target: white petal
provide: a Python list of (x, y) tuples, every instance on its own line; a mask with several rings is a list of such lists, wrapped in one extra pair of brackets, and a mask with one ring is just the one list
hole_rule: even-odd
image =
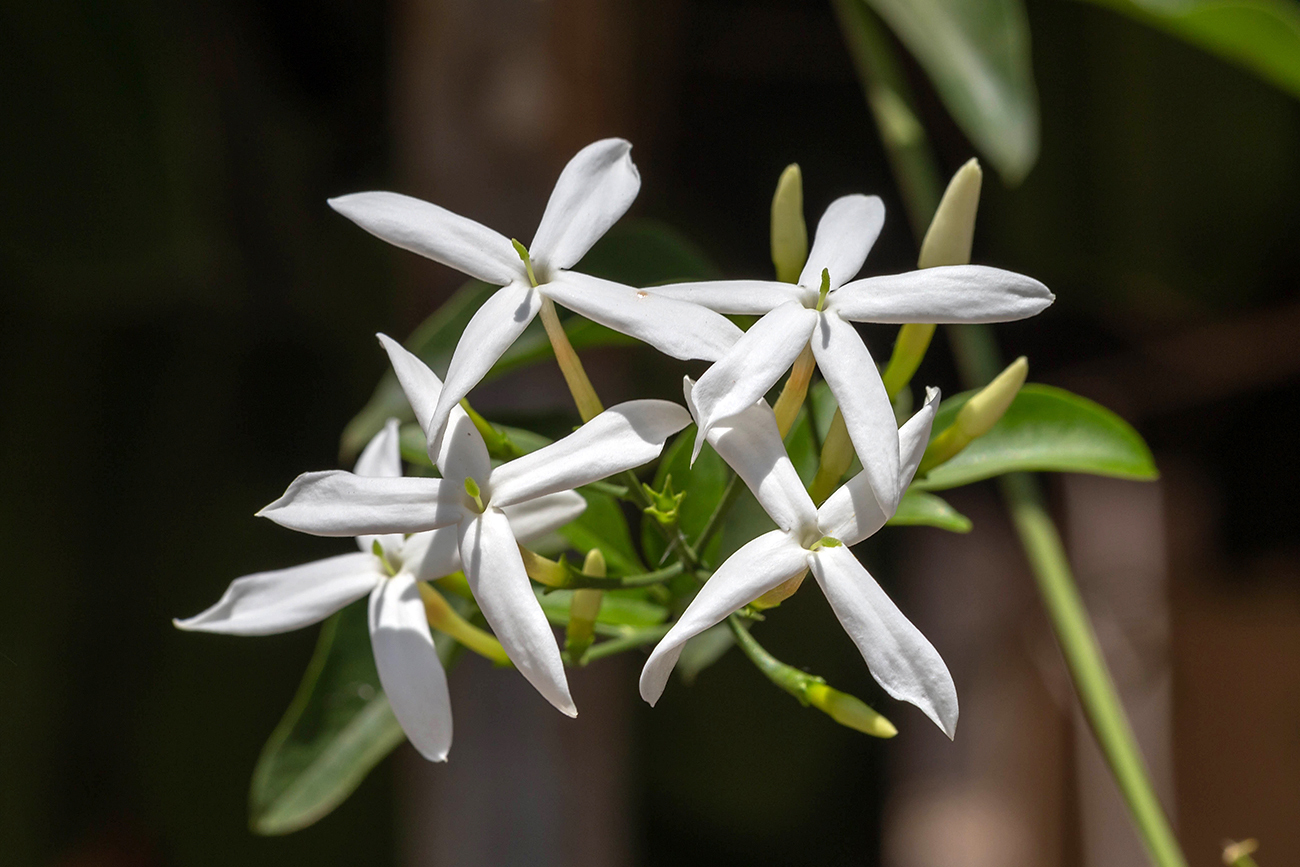
[(1054, 295), (1041, 282), (1020, 274), (984, 266), (965, 265), (927, 268), (896, 275), (872, 277), (843, 286), (831, 295), (828, 306), (849, 320), (884, 323), (986, 323), (1018, 320), (1038, 314), (1054, 301)]
[(370, 441), (357, 459), (354, 470), (355, 474), (363, 476), (391, 478), (402, 476), (399, 429), (400, 424), (397, 418), (389, 418), (383, 427)]
[(568, 269), (577, 263), (591, 247), (631, 206), (640, 188), (640, 175), (630, 156), (631, 144), (622, 139), (612, 138), (595, 142), (581, 149), (563, 169), (553, 190), (530, 249), (530, 255), (537, 264), (552, 270)]
[(387, 335), (380, 333), (376, 336), (389, 357), (392, 367), (418, 422), (429, 439), (430, 435), (429, 426), (444, 385), (436, 374), (418, 357)]
[(502, 285), (525, 277), (522, 261), (507, 238), (477, 222), (416, 198), (390, 192), (364, 192), (337, 197), (327, 201), (331, 207), (369, 232), (394, 245), (434, 260), (491, 284)]
[(464, 494), (462, 483), (430, 478), (371, 478), (340, 471), (325, 471), (301, 474), (279, 499), (262, 509), (258, 514), (290, 529), (322, 536), (352, 536), (418, 532), (448, 525), (462, 519)]
[[(387, 478), (398, 477), (402, 475), (400, 448), (399, 421), (390, 417), (382, 429), (373, 437), (357, 460), (354, 470), (355, 475)], [(381, 536), (359, 536), (356, 541), (360, 550), (364, 553), (371, 553), (375, 541), (379, 541), (385, 550), (392, 552), (400, 549), (402, 541), (401, 535), (390, 535)]]
[(507, 506), (503, 510), (509, 520), (511, 528), (518, 541), (527, 543), (554, 531), (580, 517), (587, 507), (586, 500), (575, 491), (566, 490)]
[(693, 395), (699, 427), (694, 453), (697, 457), (709, 429), (721, 419), (745, 410), (763, 397), (785, 371), (789, 369), (812, 335), (819, 314), (795, 302), (788, 302), (771, 311), (756, 322), (724, 357), (710, 367), (697, 381)]
[(883, 511), (891, 515), (900, 499), (898, 430), (893, 411), (878, 370), (868, 350), (853, 326), (832, 312), (823, 312), (813, 336), (812, 345), (818, 366), (837, 400), (853, 445)]
[(637, 400), (619, 404), (602, 412), (573, 433), (543, 448), (502, 465), (493, 471), (491, 501), (494, 506), (503, 507), (545, 495), (574, 488), (644, 464), (659, 455), (666, 438), (690, 424), (690, 415), (683, 407), (664, 400)]
[(452, 738), (452, 717), (446, 676), (436, 651), (427, 621), (425, 608), (414, 580), (409, 574), (401, 573), (376, 587), (370, 598), (369, 619), (372, 648), (380, 680), (396, 718), (412, 744), (425, 758), (434, 761), (446, 761)]
[(861, 269), (883, 226), (885, 212), (883, 202), (877, 196), (849, 195), (835, 200), (827, 209), (818, 223), (812, 248), (798, 282), (807, 288), (820, 289), (822, 269), (829, 270), (830, 286), (833, 290), (853, 279)]
[(368, 554), (352, 553), (316, 561), (291, 568), (248, 575), (234, 580), (216, 604), (194, 617), (172, 621), (179, 629), (237, 635), (268, 635), (295, 630), (320, 621), (371, 591), (382, 577), (376, 558)]
[[(740, 476), (778, 527), (799, 537), (816, 528), (817, 512), (787, 453), (779, 433), (772, 409), (765, 401), (760, 401), (742, 412), (719, 421), (709, 433), (708, 440), (727, 464)], [(692, 405), (692, 387), (688, 377), (684, 382), (687, 404)]]
[(915, 704), (951, 738), (954, 734), (958, 716), (958, 704), (955, 686), (946, 666), (933, 646), (899, 610), (885, 592), (845, 546), (821, 548), (809, 558), (811, 568), (839, 620), (860, 651), (873, 677), (892, 697)]
[[(880, 506), (872, 489), (869, 475), (864, 471), (857, 474), (832, 494), (818, 510), (818, 523), (822, 534), (840, 540), (846, 545), (854, 545), (878, 531), (893, 514), (887, 515)], [(900, 491), (905, 490), (914, 474), (928, 443), (930, 429), (939, 401), (939, 389), (927, 389), (925, 405), (899, 430), (900, 450)]]
[(644, 666), (640, 679), (640, 693), (643, 699), (653, 706), (659, 698), (686, 642), (776, 586), (803, 573), (807, 567), (809, 553), (783, 531), (776, 530), (755, 538), (733, 553), (708, 580), (679, 619), (655, 648)]
[(461, 525), (460, 548), (466, 576), (472, 591), (489, 625), (516, 667), (537, 690), (558, 709), (571, 717), (577, 715), (569, 690), (558, 645), (527, 576), (510, 524), (503, 512), (490, 507), (480, 516)]
[(934, 419), (941, 399), (941, 393), (938, 388), (930, 387), (926, 389), (926, 397), (923, 407), (912, 416), (899, 430), (900, 454), (900, 492), (906, 490), (914, 476), (928, 444)]
[(516, 283), (504, 287), (493, 294), (473, 316), (463, 332), (452, 357), (446, 380), (434, 411), (427, 424), (426, 433), (431, 455), (437, 454), (444, 427), (453, 409), (483, 377), (520, 335), (538, 312), (542, 300), (540, 294), (526, 283)]
[[(670, 284), (648, 287), (646, 291), (657, 295), (698, 304), (723, 314), (764, 315), (779, 306), (790, 301), (807, 302), (809, 293), (803, 286), (772, 281), (748, 280), (721, 280)], [(813, 290), (811, 300), (815, 303), (817, 292)]]
[(459, 551), (459, 531), (456, 526), (452, 525), (427, 532), (414, 535), (408, 538), (402, 554), (405, 569), (415, 575), (418, 580), (429, 581), (449, 575), (462, 569)]
[(636, 289), (628, 286), (573, 272), (563, 272), (540, 287), (540, 291), (557, 302), (592, 320), (621, 333), (636, 337), (668, 355), (681, 360), (715, 360), (727, 352), (742, 336), (741, 330), (722, 315), (699, 305), (654, 294), (651, 290)]

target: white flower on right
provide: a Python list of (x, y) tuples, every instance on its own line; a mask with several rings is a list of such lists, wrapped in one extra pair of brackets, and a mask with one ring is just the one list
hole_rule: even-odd
[(832, 202), (819, 222), (813, 245), (798, 283), (738, 280), (663, 285), (648, 290), (666, 297), (695, 302), (721, 313), (762, 315), (740, 340), (698, 380), (694, 391), (699, 429), (694, 453), (698, 453), (710, 429), (727, 417), (743, 411), (766, 394), (809, 342), (820, 370), (836, 398), (852, 442), (882, 509), (892, 514), (900, 499), (898, 428), (877, 366), (851, 323), (984, 323), (1016, 320), (1038, 314), (1055, 299), (1046, 286), (1027, 276), (985, 266), (946, 266), (853, 281), (884, 224), (884, 205), (877, 196), (849, 195)]
[[(508, 512), (643, 464), (659, 456), (666, 439), (689, 424), (690, 416), (682, 406), (661, 400), (633, 400), (609, 408), (566, 437), (493, 468), (484, 440), (463, 408), (453, 404), (442, 441), (429, 452), (443, 477), (376, 478), (339, 471), (306, 473), (294, 480), (283, 496), (258, 513), (289, 529), (324, 536), (413, 533), (454, 527), (464, 574), (484, 617), (516, 668), (547, 700), (568, 716), (576, 716), (558, 645), (528, 577), (518, 545), (519, 533)], [(386, 336), (380, 334), (399, 381), (430, 443), (435, 437), (431, 421), (443, 387), (437, 376), (418, 358)]]
[[(894, 698), (915, 704), (951, 738), (959, 716), (956, 690), (949, 671), (936, 650), (896, 606), (848, 548), (878, 531), (893, 513), (880, 508), (865, 471), (841, 486), (820, 508), (814, 506), (784, 448), (770, 406), (761, 401), (714, 425), (707, 440), (746, 483), (778, 528), (743, 545), (717, 569), (648, 658), (640, 678), (640, 695), (652, 705), (657, 701), (687, 641), (779, 585), (811, 570), (840, 622), (861, 653), (874, 679)], [(896, 483), (904, 490), (910, 482), (927, 444), (939, 397), (938, 389), (929, 389), (924, 407), (897, 431), (903, 455)], [(692, 402), (691, 387), (687, 380), (687, 402)]]
[(424, 201), (392, 192), (363, 192), (329, 199), (331, 207), (377, 237), (501, 288), (484, 303), (467, 325), (455, 349), (440, 397), (430, 417), (429, 442), (436, 448), (452, 408), (471, 391), (538, 313), (546, 297), (600, 324), (643, 341), (676, 359), (716, 360), (741, 337), (741, 331), (726, 318), (706, 308), (570, 270), (631, 205), (640, 188), (640, 176), (630, 156), (631, 144), (613, 137), (586, 146), (568, 162), (557, 181), (529, 250), (531, 265), (527, 266), (508, 238), (479, 223)]

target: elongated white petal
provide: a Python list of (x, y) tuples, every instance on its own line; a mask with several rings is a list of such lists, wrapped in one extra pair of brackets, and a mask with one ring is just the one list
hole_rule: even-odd
[(491, 503), (503, 507), (583, 485), (644, 464), (659, 454), (666, 439), (690, 423), (690, 415), (682, 406), (663, 400), (637, 400), (619, 404), (602, 412), (573, 433), (543, 448), (502, 465), (493, 471)]
[(854, 327), (834, 313), (822, 312), (811, 343), (818, 366), (836, 398), (853, 445), (883, 512), (892, 514), (900, 498), (898, 433), (892, 407), (875, 363)]
[(370, 478), (342, 471), (325, 471), (301, 474), (280, 498), (262, 509), (258, 514), (290, 529), (321, 536), (353, 536), (419, 532), (447, 525), (459, 521), (464, 513), (462, 483), (430, 478)]
[(846, 319), (863, 322), (894, 323), (987, 323), (1018, 320), (1038, 314), (1054, 301), (1054, 295), (1040, 282), (1024, 275), (985, 266), (961, 265), (928, 268), (895, 275), (872, 277), (850, 283), (831, 293), (828, 305)]
[(429, 581), (460, 571), (462, 567), (459, 552), (459, 531), (454, 524), (409, 537), (402, 552), (402, 558), (405, 570), (415, 575), (418, 580)]
[(883, 202), (877, 196), (849, 195), (835, 200), (826, 210), (818, 223), (813, 245), (799, 280), (803, 286), (816, 289), (820, 287), (822, 269), (829, 271), (830, 286), (833, 290), (853, 279), (861, 269), (883, 226), (885, 212)]
[(587, 507), (586, 500), (575, 491), (567, 490), (545, 495), (503, 508), (513, 532), (519, 542), (527, 543), (554, 531), (580, 517)]
[(772, 281), (748, 280), (722, 280), (671, 284), (649, 287), (645, 290), (653, 294), (697, 304), (723, 314), (763, 315), (789, 301), (815, 302), (817, 292), (806, 288), (797, 285)]
[(810, 557), (811, 569), (841, 623), (858, 648), (875, 680), (893, 697), (916, 705), (951, 738), (954, 734), (958, 716), (958, 704), (955, 686), (946, 666), (933, 646), (902, 613), (874, 579), (845, 546), (822, 548)]
[(489, 507), (483, 514), (461, 524), (460, 548), (466, 576), (472, 591), (487, 621), (511, 660), (528, 681), (559, 710), (572, 717), (577, 715), (569, 690), (558, 645), (529, 581), (508, 519), (501, 510)]
[(434, 761), (446, 761), (452, 738), (452, 717), (446, 676), (436, 651), (426, 617), (425, 608), (414, 579), (408, 574), (400, 573), (374, 589), (369, 601), (369, 622), (372, 648), (380, 680), (396, 718), (412, 744), (425, 758)]
[(686, 642), (693, 637), (778, 585), (803, 573), (807, 567), (809, 553), (785, 532), (776, 530), (757, 537), (733, 553), (708, 580), (679, 619), (655, 648), (644, 666), (640, 679), (640, 693), (643, 699), (653, 706), (659, 698)]
[(727, 352), (744, 333), (733, 323), (720, 314), (700, 305), (655, 294), (652, 290), (644, 290), (573, 272), (562, 272), (539, 290), (557, 302), (600, 324), (643, 341), (670, 356), (683, 360), (715, 360)]
[(507, 285), (492, 295), (473, 316), (462, 334), (453, 355), (441, 394), (425, 429), (431, 455), (438, 455), (444, 428), (453, 409), (483, 377), (525, 329), (540, 309), (541, 295), (525, 282)]
[[(382, 429), (373, 437), (357, 460), (354, 470), (356, 475), (387, 478), (400, 477), (402, 473), (400, 450), (399, 421), (390, 417)], [(371, 553), (375, 541), (380, 542), (384, 549), (391, 552), (401, 549), (402, 536), (390, 534), (382, 536), (359, 536), (356, 541), (360, 550), (364, 553)]]
[(905, 491), (913, 479), (928, 444), (934, 419), (941, 399), (941, 393), (938, 388), (930, 387), (926, 389), (926, 395), (923, 407), (912, 416), (899, 430), (900, 454), (900, 491)]
[(389, 357), (392, 367), (418, 422), (428, 438), (430, 434), (429, 426), (443, 388), (442, 381), (422, 360), (389, 336), (379, 332), (376, 336)]
[[(725, 462), (740, 476), (778, 527), (800, 538), (816, 528), (817, 512), (785, 449), (771, 407), (763, 400), (741, 412), (718, 421), (708, 435), (708, 440)], [(687, 377), (683, 386), (688, 406), (693, 404), (691, 381)], [(816, 539), (806, 539), (809, 544)]]
[(595, 142), (581, 149), (563, 169), (553, 190), (530, 249), (530, 254), (536, 264), (552, 270), (567, 269), (577, 263), (591, 247), (631, 206), (640, 188), (640, 175), (630, 156), (631, 144), (623, 139), (611, 138)]
[(503, 285), (526, 277), (522, 263), (508, 239), (479, 223), (422, 200), (392, 192), (363, 192), (333, 198), (327, 201), (332, 208), (372, 234), (394, 245), (426, 257), (494, 285)]
[(795, 302), (788, 302), (771, 311), (756, 322), (724, 357), (714, 364), (701, 376), (694, 389), (693, 396), (699, 428), (693, 456), (697, 456), (710, 428), (723, 418), (743, 411), (762, 398), (800, 354), (813, 332), (819, 314)]
[(352, 553), (316, 561), (287, 569), (252, 574), (234, 580), (216, 604), (194, 617), (172, 621), (179, 629), (237, 635), (268, 635), (295, 630), (320, 621), (368, 593), (382, 577), (377, 559), (370, 554)]
[[(879, 504), (872, 487), (869, 475), (864, 471), (857, 474), (832, 494), (818, 510), (818, 523), (822, 534), (840, 540), (846, 545), (854, 545), (877, 532), (893, 514), (886, 514)], [(899, 430), (900, 450), (900, 491), (905, 490), (910, 483), (928, 443), (930, 429), (939, 402), (939, 389), (929, 388), (924, 406)]]

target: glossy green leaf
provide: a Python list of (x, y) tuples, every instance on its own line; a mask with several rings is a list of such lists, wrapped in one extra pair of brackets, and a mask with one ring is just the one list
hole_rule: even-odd
[[(1013, 471), (1053, 471), (1086, 473), (1130, 479), (1155, 479), (1158, 475), (1150, 450), (1137, 432), (1119, 416), (1092, 401), (1059, 388), (1038, 384), (1025, 385), (999, 422), (950, 461), (932, 470), (926, 478), (913, 484), (919, 490), (944, 490)], [(974, 392), (966, 392), (942, 402), (932, 429), (935, 435), (950, 426), (958, 410)]]
[[(308, 826), (323, 817), (349, 796), (369, 771), (406, 738), (381, 688), (370, 645), (366, 602), (361, 600), (324, 622), (317, 646), (293, 701), (264, 747), (255, 768), (250, 791), (250, 822), (253, 832), (266, 835), (286, 834)], [(456, 644), (439, 633), (436, 638), (444, 665)]]
[[(597, 243), (578, 266), (580, 271), (631, 285), (648, 285), (679, 280), (706, 279), (714, 275), (714, 269), (696, 248), (666, 225), (651, 221), (628, 220), (618, 225)], [(444, 376), (459, 338), (471, 317), (496, 288), (478, 281), (469, 281), (412, 333), (403, 344), (423, 360), (440, 376)], [(409, 422), (414, 418), (394, 375), (387, 369), (367, 404), (346, 426), (341, 437), (340, 452), (345, 461), (354, 458), (390, 416)], [(484, 382), (525, 366), (553, 358), (553, 352), (539, 319), (534, 321), (486, 375)], [(569, 316), (563, 323), (573, 347), (580, 351), (593, 348), (637, 344), (636, 340), (577, 316)]]
[[(667, 619), (668, 611), (665, 607), (644, 599), (645, 591), (637, 589), (605, 591), (597, 618), (597, 624), (614, 627), (615, 634), (627, 628), (639, 629), (658, 625)], [(538, 587), (536, 591), (543, 610), (551, 622), (557, 625), (567, 624), (574, 590), (546, 590)]]
[(948, 110), (972, 142), (1010, 184), (1020, 182), (1034, 164), (1039, 150), (1039, 116), (1031, 63), (1029, 27), (1022, 0), (862, 0), (880, 16), (923, 67)]
[(1096, 4), (1118, 11), (1243, 67), (1295, 97), (1300, 98), (1300, 5), (1292, 0), (1090, 0)]
[(610, 495), (590, 490), (581, 490), (581, 494), (587, 502), (587, 508), (580, 517), (558, 531), (575, 549), (585, 553), (593, 548), (599, 548), (605, 559), (609, 575), (616, 576), (641, 573), (647, 571), (634, 547), (627, 521), (620, 504)]
[(889, 526), (929, 526), (960, 533), (968, 533), (972, 528), (972, 522), (937, 495), (917, 490), (909, 489), (904, 495), (894, 516), (887, 522)]

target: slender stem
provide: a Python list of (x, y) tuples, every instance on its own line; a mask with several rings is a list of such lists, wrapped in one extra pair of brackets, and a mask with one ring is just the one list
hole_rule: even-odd
[(722, 529), (723, 519), (730, 510), (742, 489), (738, 476), (733, 473), (725, 486), (723, 494), (696, 540), (694, 546), (696, 551), (703, 553), (715, 534)]
[(685, 566), (679, 562), (654, 571), (618, 577), (599, 577), (584, 575), (570, 575), (564, 586), (568, 588), (621, 589), (643, 587), (661, 583), (686, 572)]
[[(1160, 867), (1186, 867), (1186, 862), (1144, 767), (1135, 739), (1092, 630), (1058, 532), (1044, 506), (1034, 478), (1015, 473), (1002, 479), (1001, 489), (1024, 548), (1087, 717), (1154, 864)], [(938, 172), (923, 129), (910, 107), (893, 49), (874, 15), (858, 0), (833, 0), (889, 157), (917, 239), (922, 238), (939, 201)], [(949, 335), (959, 368), (969, 388), (991, 382), (1002, 367), (991, 330), (983, 325), (950, 326)]]
[(668, 632), (672, 625), (668, 623), (634, 632), (618, 638), (614, 638), (594, 645), (589, 648), (581, 664), (585, 665), (591, 661), (641, 647), (659, 640)]
[(816, 363), (810, 343), (804, 348), (794, 363), (790, 374), (774, 407), (774, 412), (780, 434), (783, 438), (788, 434), (793, 425), (799, 409), (804, 401)]
[(737, 644), (754, 665), (773, 683), (796, 698), (803, 704), (807, 705), (806, 691), (815, 683), (823, 682), (821, 679), (781, 662), (774, 657), (750, 634), (748, 626), (743, 619), (735, 614), (731, 614), (727, 620), (727, 624), (736, 640)]
[(549, 298), (543, 297), (540, 312), (540, 316), (562, 372), (583, 421), (587, 422), (603, 411), (603, 407), (588, 377), (559, 320), (554, 304)]
[(458, 614), (438, 591), (425, 582), (416, 582), (425, 607), (427, 620), (432, 627), (450, 636), (467, 648), (501, 666), (508, 666), (512, 664), (498, 640), (493, 636), (470, 623)]
[(1086, 715), (1154, 862), (1162, 867), (1186, 867), (1179, 846), (1151, 784), (1131, 728), (1106, 665), (1069, 566), (1060, 536), (1046, 509), (1034, 478), (1017, 472), (1001, 477), (1001, 489), (1020, 537)]

